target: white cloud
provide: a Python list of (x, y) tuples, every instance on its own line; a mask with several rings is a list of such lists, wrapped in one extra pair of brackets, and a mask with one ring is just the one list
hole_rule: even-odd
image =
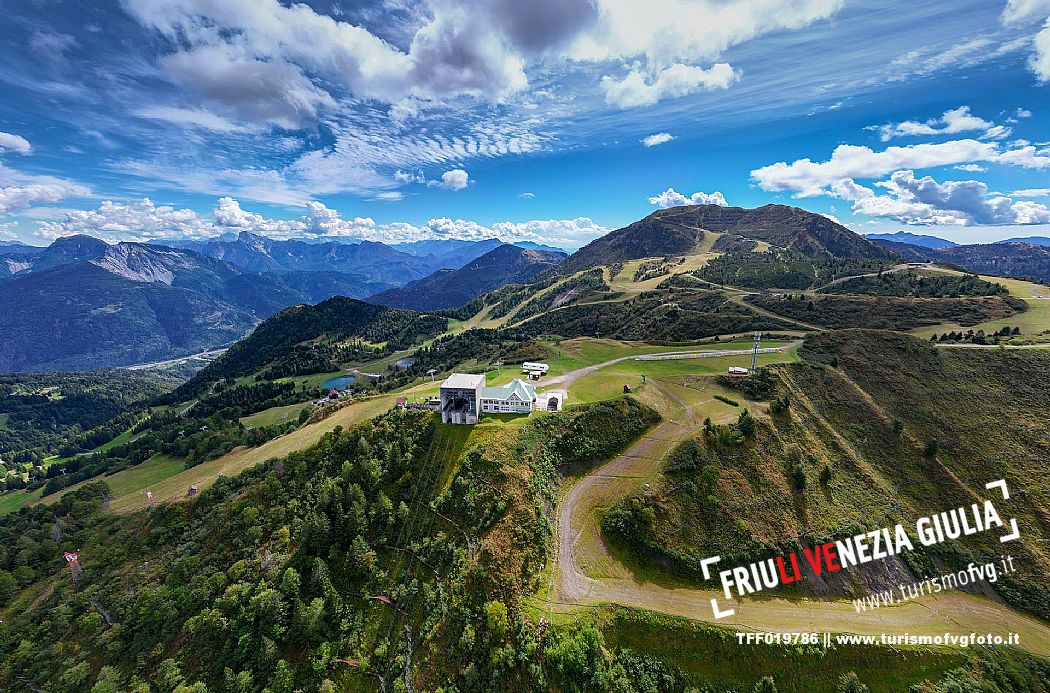
[[(81, 184), (54, 176), (24, 173), (6, 166), (0, 160), (0, 215), (13, 210), (27, 208), (40, 203), (53, 203), (68, 197), (84, 197), (90, 194), (89, 188)], [(0, 155), (11, 152), (23, 155), (29, 155), (33, 152), (30, 144), (24, 137), (0, 131)]]
[(681, 63), (677, 63), (656, 72), (648, 74), (639, 69), (633, 69), (623, 78), (618, 80), (610, 76), (603, 77), (601, 83), (607, 103), (622, 109), (650, 106), (665, 98), (677, 98), (705, 90), (726, 89), (739, 78), (739, 73), (727, 63), (717, 63), (706, 69)]
[(1034, 51), (1029, 62), (1030, 68), (1040, 82), (1046, 82), (1050, 81), (1050, 18), (1048, 18), (1042, 30), (1036, 34), (1034, 41)]
[[(599, 64), (604, 71), (617, 63), (628, 67), (627, 77), (602, 80), (610, 104), (630, 108), (711, 88), (726, 88), (736, 77), (731, 67), (714, 61), (728, 48), (772, 32), (799, 29), (834, 15), (844, 0), (652, 0), (643, 6), (632, 0), (431, 0), (411, 12), (414, 20), (399, 28), (404, 38), (395, 45), (364, 28), (318, 12), (305, 3), (287, 5), (276, 0), (122, 0), (125, 8), (135, 20), (169, 40), (172, 52), (161, 62), (170, 79), (244, 116), (272, 123), (303, 116), (328, 102), (330, 89), (343, 88), (356, 97), (393, 105), (392, 117), (399, 121), (415, 117), (421, 102), (468, 96), (500, 103), (528, 87), (527, 66), (561, 61), (561, 65)], [(232, 88), (227, 95), (217, 88), (222, 81)], [(251, 79), (232, 79), (238, 72)]]
[(1033, 51), (1029, 60), (1029, 67), (1040, 82), (1050, 81), (1050, 0), (1009, 0), (1003, 14), (1003, 20), (1005, 24), (1018, 24), (1033, 20), (1044, 21), (1043, 27), (1034, 37), (1032, 41)]
[(676, 139), (676, 137), (666, 132), (661, 132), (649, 135), (641, 140), (640, 141), (644, 147), (651, 147), (666, 143)]
[(32, 50), (46, 61), (54, 65), (64, 65), (67, 61), (67, 51), (78, 44), (74, 36), (43, 30), (34, 30), (29, 43)]
[(205, 217), (192, 210), (155, 205), (150, 199), (128, 204), (105, 201), (97, 209), (68, 211), (61, 221), (41, 221), (36, 236), (49, 239), (84, 232), (111, 241), (214, 237), (228, 231), (243, 231), (279, 239), (299, 237), (341, 237), (388, 242), (401, 242), (432, 239), (480, 240), (494, 238), (510, 241), (528, 240), (576, 247), (610, 231), (588, 218), (496, 223), (488, 226), (465, 220), (445, 218), (432, 219), (421, 225), (399, 222), (380, 224), (369, 218), (344, 219), (338, 212), (317, 201), (309, 201), (306, 214), (292, 219), (274, 219), (243, 209), (236, 199), (226, 197), (219, 199), (211, 217)]
[(1038, 169), (1050, 168), (1050, 153), (1031, 146), (1003, 151), (997, 143), (966, 139), (942, 142), (889, 147), (881, 151), (874, 151), (866, 146), (844, 145), (837, 146), (828, 161), (815, 162), (807, 157), (790, 163), (780, 162), (751, 171), (752, 179), (763, 189), (769, 191), (791, 191), (799, 198), (826, 194), (831, 186), (846, 179), (868, 179), (880, 177), (900, 169), (919, 169), (979, 162), (992, 162)]
[(518, 197), (525, 199), (531, 199), (535, 198), (535, 193), (526, 191), (518, 194)]
[(203, 237), (211, 235), (215, 226), (199, 217), (195, 211), (188, 209), (178, 209), (168, 206), (158, 206), (146, 197), (141, 202), (124, 204), (105, 200), (96, 210), (78, 210), (67, 213), (62, 221), (43, 221), (38, 224), (37, 236), (48, 239), (52, 239), (73, 234), (88, 234), (108, 240), (144, 240), (154, 238), (170, 238)]
[(32, 153), (32, 148), (29, 142), (21, 136), (0, 131), (0, 154), (7, 152), (12, 152), (24, 155), (28, 155)]
[[(1022, 36), (1005, 42), (1000, 42), (986, 36), (964, 39), (946, 48), (941, 44), (934, 43), (929, 46), (911, 50), (891, 61), (884, 77), (884, 81), (895, 82), (905, 81), (913, 77), (929, 75), (948, 70), (960, 70), (979, 65), (1027, 48), (1031, 39)], [(873, 83), (881, 83), (882, 79)]]
[(254, 122), (270, 123), (285, 128), (296, 128), (308, 120), (315, 120), (321, 110), (335, 108), (336, 102), (328, 92), (314, 84), (296, 64), (277, 60), (266, 60), (247, 55), (237, 46), (222, 44), (211, 46), (203, 46), (170, 55), (162, 60), (162, 65), (173, 82), (190, 89), (239, 119)]
[(969, 106), (962, 106), (958, 108), (947, 110), (939, 117), (922, 122), (912, 121), (906, 121), (873, 127), (879, 132), (881, 141), (888, 141), (896, 137), (949, 134), (956, 134), (969, 131), (988, 131), (997, 126), (993, 123), (971, 114)]
[(709, 194), (704, 192), (696, 192), (687, 197), (671, 188), (667, 190), (655, 196), (649, 198), (649, 203), (664, 208), (687, 205), (708, 205), (729, 206), (723, 194), (717, 191)]
[(896, 171), (889, 180), (876, 183), (878, 187), (885, 189), (890, 195), (868, 195), (855, 199), (853, 210), (855, 214), (888, 218), (909, 224), (937, 225), (946, 224), (967, 226), (976, 225), (1021, 225), (1050, 223), (1050, 209), (1041, 204), (1026, 201), (1014, 202), (1009, 196), (989, 195), (987, 185), (979, 181), (948, 181), (940, 183), (931, 177), (916, 178), (912, 170)]
[(963, 164), (953, 167), (957, 170), (967, 172), (982, 172), (986, 171), (985, 167), (978, 164)]
[(439, 185), (443, 189), (457, 191), (464, 189), (469, 185), (470, 181), (468, 174), (464, 169), (453, 169), (443, 173)]
[(1046, 15), (1050, 15), (1050, 0), (1008, 0), (1008, 1), (1003, 13), (1003, 20), (1008, 23), (1012, 23), (1025, 20), (1035, 16)]
[(139, 117), (171, 123), (182, 127), (202, 129), (218, 133), (242, 132), (249, 129), (207, 110), (155, 105), (139, 109), (134, 114)]
[(1013, 191), (1010, 195), (1014, 197), (1029, 198), (1033, 198), (1050, 197), (1050, 188), (1031, 188), (1029, 189), (1021, 189)]

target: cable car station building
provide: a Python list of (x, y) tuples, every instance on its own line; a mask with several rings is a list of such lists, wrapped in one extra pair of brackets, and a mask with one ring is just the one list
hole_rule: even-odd
[[(503, 414), (530, 414), (537, 406), (538, 397), (534, 387), (517, 377), (506, 385), (487, 387), (485, 376), (453, 373), (440, 386), (440, 410), (443, 423), (464, 424), (472, 425), (477, 423), (483, 413)], [(550, 411), (556, 411), (561, 408), (556, 404)], [(559, 391), (563, 403), (565, 395)], [(545, 399), (544, 406), (548, 406)]]

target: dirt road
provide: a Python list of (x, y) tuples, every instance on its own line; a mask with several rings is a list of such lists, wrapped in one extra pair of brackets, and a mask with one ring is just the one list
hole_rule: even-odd
[[(621, 455), (567, 486), (559, 503), (557, 517), (558, 538), (555, 571), (546, 604), (553, 611), (570, 611), (576, 607), (606, 603), (656, 611), (731, 627), (768, 632), (827, 632), (864, 635), (929, 635), (985, 633), (1000, 635), (1020, 633), (1020, 648), (1050, 657), (1050, 628), (1039, 620), (987, 599), (960, 592), (946, 592), (898, 605), (858, 614), (851, 601), (800, 599), (746, 599), (727, 604), (723, 592), (658, 584), (636, 575), (616, 558), (605, 543), (598, 526), (600, 511), (655, 479), (666, 453), (696, 430), (692, 409), (682, 403), (677, 415), (665, 420)], [(710, 599), (719, 598), (720, 609), (735, 608), (735, 615), (715, 621)], [(661, 391), (678, 401), (672, 386), (660, 384)]]

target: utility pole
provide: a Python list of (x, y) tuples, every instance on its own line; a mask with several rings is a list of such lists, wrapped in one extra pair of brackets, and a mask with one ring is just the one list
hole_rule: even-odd
[(431, 369), (427, 371), (427, 375), (431, 376), (432, 382), (436, 379), (435, 378), (436, 370), (435, 369)]
[(501, 360), (497, 360), (493, 365), (497, 366), (498, 375), (502, 376), (501, 375), (501, 366), (505, 363)]
[(757, 360), (758, 350), (760, 346), (760, 341), (762, 336), (762, 332), (758, 331), (753, 332), (754, 340), (754, 346), (752, 355), (751, 366), (751, 371), (754, 372), (756, 368)]

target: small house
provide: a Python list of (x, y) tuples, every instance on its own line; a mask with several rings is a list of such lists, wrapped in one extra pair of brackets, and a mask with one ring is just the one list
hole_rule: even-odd
[(742, 367), (737, 367), (733, 366), (728, 368), (728, 374), (734, 376), (745, 376), (749, 374), (749, 369)]
[(396, 400), (396, 407), (403, 410), (407, 407), (408, 401), (407, 397), (398, 397)]
[(549, 370), (549, 365), (545, 363), (535, 362), (524, 362), (522, 365), (522, 371), (528, 373), (537, 372), (541, 375), (546, 374)]

